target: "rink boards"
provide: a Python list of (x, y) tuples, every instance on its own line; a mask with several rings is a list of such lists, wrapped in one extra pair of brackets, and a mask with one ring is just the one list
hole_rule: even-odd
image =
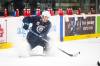
[[(1, 27), (3, 30), (3, 34), (0, 38), (0, 49), (10, 48), (14, 46), (15, 44), (13, 43), (17, 43), (16, 42), (20, 37), (19, 38), (20, 34), (18, 36), (19, 31), (21, 34), (22, 30), (20, 29), (22, 26), (22, 21), (23, 17), (0, 17), (0, 21)], [(23, 32), (24, 32), (24, 31), (23, 30)]]
[(83, 39), (92, 38), (96, 38), (100, 37), (100, 15), (86, 15), (82, 14), (84, 15), (74, 15), (70, 16), (64, 15), (66, 16), (59, 16), (64, 18), (61, 19), (61, 24), (63, 22), (62, 26), (60, 23), (60, 28), (64, 29), (62, 30), (64, 31), (60, 31), (60, 40), (66, 41), (67, 40), (74, 40)]

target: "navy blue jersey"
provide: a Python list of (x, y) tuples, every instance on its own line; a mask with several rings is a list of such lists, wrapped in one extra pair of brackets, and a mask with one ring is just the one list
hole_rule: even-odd
[(42, 18), (38, 16), (33, 16), (29, 17), (25, 17), (23, 20), (24, 25), (23, 28), (27, 30), (29, 26), (30, 23), (32, 23), (32, 27), (31, 30), (37, 34), (43, 36), (47, 35), (48, 31), (49, 32), (51, 25), (50, 21), (46, 22), (42, 22)]

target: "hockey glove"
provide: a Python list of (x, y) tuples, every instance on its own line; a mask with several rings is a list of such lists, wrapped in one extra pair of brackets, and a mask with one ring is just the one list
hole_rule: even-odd
[(23, 28), (26, 30), (28, 29), (29, 25), (28, 24), (24, 24)]

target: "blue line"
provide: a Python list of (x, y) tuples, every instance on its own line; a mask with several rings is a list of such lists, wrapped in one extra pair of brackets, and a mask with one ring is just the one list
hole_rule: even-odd
[(63, 41), (63, 16), (60, 16), (60, 41)]

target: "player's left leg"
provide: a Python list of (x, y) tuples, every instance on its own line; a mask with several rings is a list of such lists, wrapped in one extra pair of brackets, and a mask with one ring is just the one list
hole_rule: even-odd
[(43, 53), (47, 54), (47, 53), (49, 49), (49, 47), (48, 43), (42, 40), (42, 41), (39, 42), (39, 45), (43, 47)]

